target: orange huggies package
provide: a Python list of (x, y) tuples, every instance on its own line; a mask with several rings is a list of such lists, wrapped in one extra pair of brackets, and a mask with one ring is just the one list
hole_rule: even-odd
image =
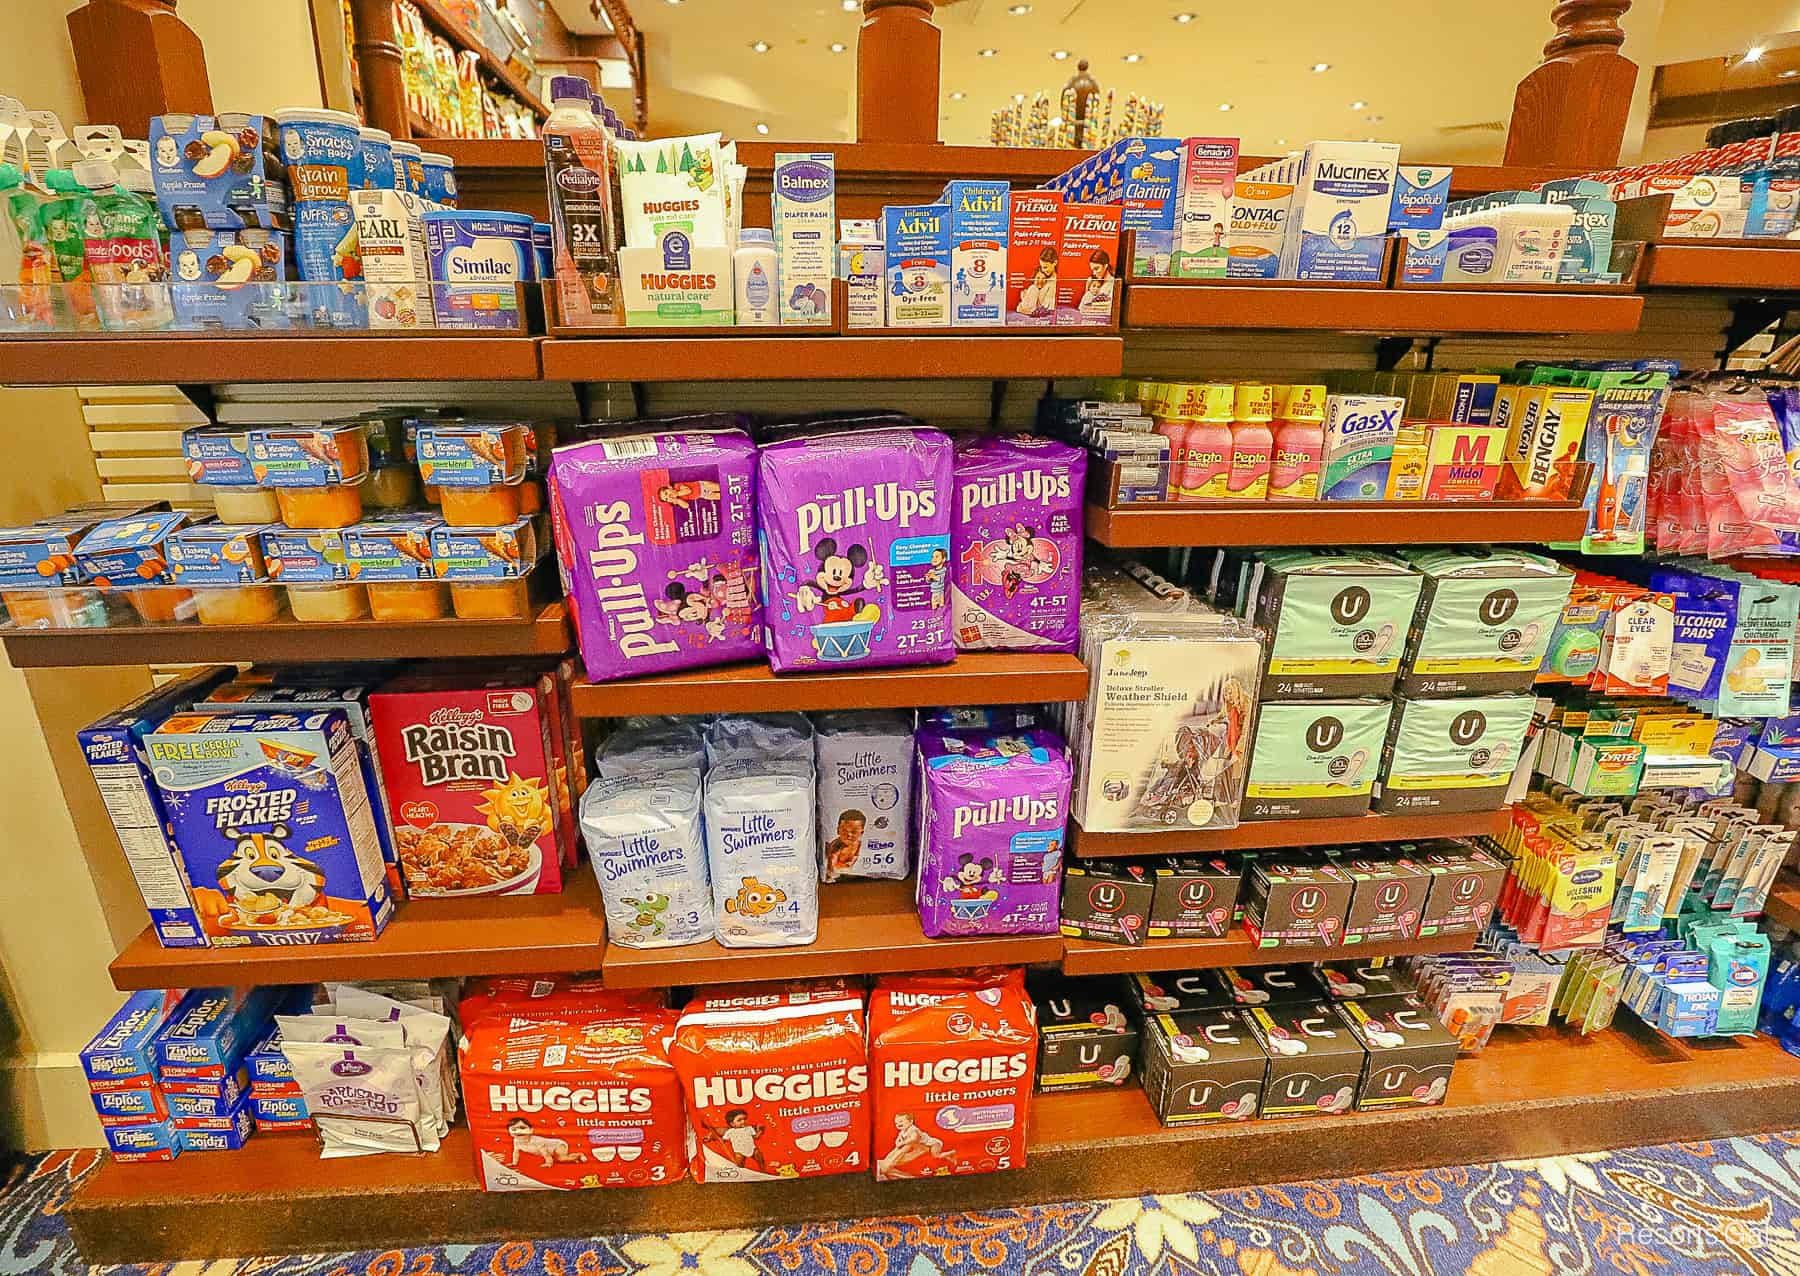
[(671, 1052), (688, 1107), (690, 1171), (697, 1182), (743, 1182), (861, 1172), (869, 1166), (870, 1123), (865, 1013), (863, 993), (840, 981), (782, 986), (734, 986), (701, 990), (682, 1013)]
[(605, 988), (599, 973), (475, 977), (467, 981), (458, 1006), (458, 1018), (465, 1029), (489, 1014), (541, 1017), (596, 1017), (611, 1012), (631, 1012), (643, 1009), (660, 1009), (666, 1005), (666, 992), (661, 989), (623, 990)]
[(685, 1177), (685, 1155), (681, 1086), (666, 1049), (677, 1018), (673, 1011), (649, 1008), (595, 1013), (502, 1013), (497, 1006), (465, 1026), (458, 1054), (465, 1102), (481, 1182), (490, 1191), (644, 1186), (673, 1182)]
[(882, 1181), (998, 1171), (1025, 1165), (1027, 1117), (1034, 1078), (1037, 1037), (1035, 1007), (1025, 990), (1022, 971), (1015, 968), (935, 975), (885, 977), (876, 984), (870, 1004), (870, 1062), (875, 1082), (874, 1125), (875, 1178)]

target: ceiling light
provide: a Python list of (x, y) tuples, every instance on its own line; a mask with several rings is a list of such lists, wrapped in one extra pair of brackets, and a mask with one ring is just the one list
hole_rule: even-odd
[(1323, 62), (1312, 64), (1311, 69), (1312, 73), (1323, 73), (1331, 70), (1331, 64)]
[(1065, 49), (1059, 49), (1053, 51), (1051, 55), (1053, 59), (1058, 61), (1067, 60), (1070, 55), (1069, 51)]
[(1031, 4), (1022, 3), (1013, 5), (1008, 8), (1008, 13), (1013, 16), (1023, 16), (1030, 13), (1032, 9)]
[(667, 0), (668, 4), (677, 6), (684, 2), (682, 0)]
[(770, 132), (769, 127), (766, 123), (759, 122), (755, 124), (755, 131), (760, 135), (766, 135)]
[(1016, 103), (1023, 103), (1025, 96), (1023, 93), (1015, 93), (1012, 100)]
[(956, 101), (964, 100), (967, 96), (966, 92), (960, 91), (954, 91), (949, 96), (951, 100)]
[(1375, 123), (1383, 122), (1385, 117), (1379, 114), (1372, 114), (1365, 117), (1366, 122)]
[(1745, 63), (1754, 63), (1760, 61), (1767, 52), (1766, 46), (1760, 45), (1753, 45), (1746, 50), (1741, 61)]
[(1136, 53), (1131, 53), (1123, 56), (1123, 61), (1127, 63), (1134, 64), (1143, 61), (1143, 55)]
[(1175, 14), (1173, 20), (1179, 24), (1187, 24), (1196, 20), (1197, 15), (1191, 12), (1183, 12)]
[(832, 42), (829, 50), (835, 54), (839, 54), (847, 51), (847, 45), (841, 42)]
[(1368, 102), (1361, 100), (1356, 100), (1349, 104), (1350, 109), (1355, 110), (1363, 110), (1367, 108)]
[(1233, 109), (1233, 105), (1229, 103), (1220, 103), (1217, 109), (1222, 112), (1228, 112)]
[(1275, 145), (1280, 146), (1284, 146), (1288, 143), (1286, 138), (1275, 138)]
[(1376, 143), (1378, 140), (1378, 138), (1374, 136), (1369, 136), (1364, 139), (1368, 143)]
[(1778, 78), (1793, 78), (1800, 75), (1800, 69), (1788, 69), (1780, 72)]
[(858, 12), (861, 8), (861, 0), (842, 0), (842, 9), (846, 12)]
[(765, 53), (769, 51), (771, 47), (766, 41), (758, 40), (748, 46), (754, 51), (759, 54)]
[(998, 55), (998, 48), (984, 48), (978, 51), (978, 56), (985, 58), (991, 58)]

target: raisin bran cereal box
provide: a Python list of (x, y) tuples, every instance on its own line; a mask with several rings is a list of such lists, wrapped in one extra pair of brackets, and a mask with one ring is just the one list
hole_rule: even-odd
[(393, 813), (396, 850), (411, 893), (422, 898), (558, 893), (562, 884), (556, 801), (551, 774), (555, 706), (546, 702), (532, 674), (426, 673), (396, 679), (370, 698), (371, 715)]
[(580, 647), (590, 680), (601, 681), (754, 658), (762, 653), (761, 618), (756, 582), (756, 448), (743, 432), (671, 432), (602, 439), (557, 448), (552, 457), (549, 478), (552, 524), (565, 588), (573, 602)]
[(676, 1012), (655, 1007), (583, 1009), (567, 1004), (552, 1010), (543, 998), (490, 1007), (466, 1023), (458, 1051), (462, 1085), (480, 1180), (488, 1191), (646, 1186), (678, 1181), (686, 1172), (681, 1084), (671, 1064), (666, 1043), (676, 1027)]
[(1086, 450), (1029, 435), (1003, 437), (984, 435), (962, 442), (955, 454), (956, 509), (952, 530), (952, 632), (958, 649), (1075, 651), (1078, 643), (1083, 551), (1083, 506)]
[(338, 709), (306, 713), (186, 714), (169, 719), (145, 739), (146, 751), (209, 944), (216, 947), (374, 940), (392, 916), (394, 905), (356, 745), (346, 715)]
[(1027, 1121), (1037, 1045), (1035, 1007), (1025, 990), (1021, 968), (883, 978), (877, 982), (869, 1005), (870, 1063), (875, 1079), (873, 1137), (877, 1181), (999, 1171), (1021, 1167), (1025, 1162)]
[(759, 457), (758, 506), (766, 644), (774, 671), (943, 663), (955, 658), (949, 619), (953, 447), (947, 435), (931, 429), (871, 429), (789, 438), (765, 447)]
[(688, 1112), (691, 1174), (700, 1183), (764, 1181), (866, 1171), (870, 1154), (870, 1098), (863, 994), (839, 980), (811, 984), (731, 986), (700, 990), (681, 1015), (671, 1053), (681, 1079)]

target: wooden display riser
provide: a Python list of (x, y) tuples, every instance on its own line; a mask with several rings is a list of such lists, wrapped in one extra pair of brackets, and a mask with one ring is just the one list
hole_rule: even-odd
[(681, 1185), (600, 1193), (485, 1193), (478, 1188), (467, 1130), (455, 1129), (438, 1155), (321, 1161), (310, 1136), (257, 1136), (239, 1153), (191, 1154), (163, 1165), (104, 1164), (83, 1182), (64, 1212), (81, 1255), (89, 1263), (143, 1262), (605, 1233), (755, 1226), (812, 1219), (994, 1208), (1020, 1204), (1217, 1188), (1599, 1150), (1640, 1144), (1717, 1138), (1789, 1128), (1800, 1111), (1800, 1063), (1764, 1037), (1682, 1045), (1622, 1022), (1586, 1040), (1568, 1029), (1502, 1029), (1484, 1054), (1458, 1063), (1445, 1106), (1404, 1112), (1164, 1130), (1139, 1089), (1037, 1097), (1027, 1167), (1014, 1173), (880, 1185), (864, 1175), (754, 1185)]

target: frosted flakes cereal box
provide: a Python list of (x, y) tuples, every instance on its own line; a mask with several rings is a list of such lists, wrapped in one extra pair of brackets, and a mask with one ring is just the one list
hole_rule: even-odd
[(146, 753), (211, 946), (288, 945), (375, 939), (394, 912), (380, 844), (350, 725), (342, 710), (306, 713), (186, 714), (171, 718), (146, 738)]
[(447, 675), (425, 673), (396, 680), (370, 698), (377, 747), (391, 802), (395, 846), (411, 895), (448, 897), (561, 892), (562, 880), (550, 732), (562, 728), (533, 675), (515, 673)]

